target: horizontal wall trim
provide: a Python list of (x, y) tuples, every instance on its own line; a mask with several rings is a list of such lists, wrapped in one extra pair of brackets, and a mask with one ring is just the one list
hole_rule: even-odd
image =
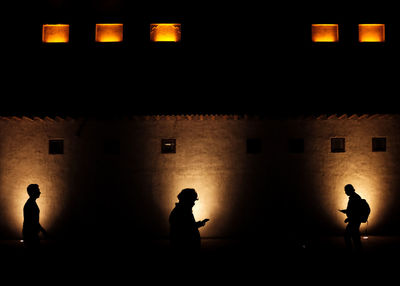
[[(145, 115), (123, 116), (121, 119), (144, 121), (155, 121), (166, 120), (164, 121), (172, 120), (176, 121), (181, 120), (192, 120), (196, 121), (209, 120), (262, 120), (275, 119), (298, 120), (354, 120), (377, 119), (400, 119), (400, 114), (383, 114), (331, 114), (309, 115), (305, 115), (274, 117), (269, 117), (268, 115), (226, 114), (189, 114), (167, 115), (163, 114), (155, 115)], [(58, 122), (72, 121), (78, 119), (85, 118), (85, 116), (73, 117), (66, 116), (66, 117), (57, 116), (53, 117), (45, 116), (36, 116), (32, 117), (28, 116), (0, 116), (0, 120), (5, 121), (29, 121), (33, 122), (37, 121)], [(110, 117), (110, 119), (115, 119), (115, 117)]]

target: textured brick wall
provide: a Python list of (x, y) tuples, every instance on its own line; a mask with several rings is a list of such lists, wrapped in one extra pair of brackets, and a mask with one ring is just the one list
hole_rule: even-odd
[[(358, 193), (370, 202), (372, 211), (368, 227), (370, 232), (382, 233), (395, 230), (399, 220), (398, 203), (400, 145), (398, 117), (366, 117), (368, 118), (265, 120), (200, 117), (195, 118), (127, 119), (122, 120), (48, 119), (4, 118), (0, 119), (0, 224), (2, 237), (19, 238), (22, 225), (22, 208), (27, 198), (26, 186), (31, 183), (39, 183), (43, 196), (38, 199), (43, 227), (60, 236), (100, 235), (106, 237), (147, 236), (168, 236), (168, 215), (177, 200), (176, 196), (182, 188), (193, 187), (198, 191), (200, 199), (194, 208), (196, 219), (211, 218), (206, 228), (201, 230), (203, 236), (262, 235), (281, 235), (308, 236), (320, 233), (340, 233), (344, 227), (344, 215), (336, 211), (346, 207), (347, 199), (343, 190), (344, 184), (352, 183)], [(64, 139), (64, 155), (48, 155), (48, 139)], [(287, 138), (304, 138), (304, 153), (296, 154), (288, 153)], [(261, 154), (246, 154), (246, 138), (262, 138), (262, 150)], [(108, 139), (120, 139), (120, 155), (104, 154), (104, 141)], [(346, 141), (346, 153), (330, 153), (331, 137), (343, 137)], [(387, 152), (371, 152), (372, 137), (387, 137)], [(161, 139), (176, 138), (176, 154), (161, 154)]]

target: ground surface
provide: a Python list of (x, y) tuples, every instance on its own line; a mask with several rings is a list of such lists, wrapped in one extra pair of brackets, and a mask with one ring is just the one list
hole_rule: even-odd
[(17, 284), (32, 282), (44, 284), (74, 283), (103, 283), (115, 285), (126, 284), (158, 284), (162, 283), (187, 284), (199, 284), (210, 283), (217, 284), (246, 283), (246, 285), (304, 283), (316, 285), (328, 284), (373, 283), (386, 283), (398, 278), (399, 267), (400, 237), (390, 237), (370, 236), (367, 240), (363, 240), (363, 250), (361, 254), (347, 253), (342, 237), (324, 237), (301, 243), (275, 243), (267, 239), (259, 240), (203, 239), (201, 253), (188, 253), (184, 256), (175, 254), (170, 248), (167, 240), (163, 239), (156, 240), (136, 241), (125, 239), (106, 242), (84, 241), (76, 242), (42, 241), (41, 253), (31, 258), (27, 255), (22, 242), (18, 241), (0, 241), (2, 277), (10, 276)]

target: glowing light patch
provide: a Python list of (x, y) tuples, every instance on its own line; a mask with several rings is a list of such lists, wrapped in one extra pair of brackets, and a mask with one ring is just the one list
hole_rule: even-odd
[[(348, 199), (344, 192), (344, 186), (349, 183), (353, 185), (356, 191), (362, 198), (366, 199), (369, 204), (371, 208), (371, 212), (370, 216), (368, 220), (368, 228), (373, 228), (380, 223), (382, 218), (380, 216), (384, 215), (382, 211), (384, 204), (384, 200), (380, 178), (375, 176), (370, 176), (370, 174), (366, 174), (363, 176), (353, 176), (343, 177), (342, 180), (338, 180), (333, 192), (332, 193), (332, 198), (337, 210), (338, 209), (344, 209), (347, 207)], [(344, 223), (343, 222), (346, 216), (336, 211), (336, 221), (338, 225), (343, 227)], [(367, 226), (366, 222), (360, 225), (362, 233)]]
[(385, 24), (359, 24), (358, 29), (359, 27), (359, 42), (385, 42)]
[(315, 42), (338, 42), (339, 40), (339, 33), (338, 24), (312, 24), (312, 41)]
[(173, 23), (153, 23), (155, 24), (150, 24), (150, 40), (154, 42), (177, 42), (181, 41), (181, 24)]
[(115, 24), (96, 24), (96, 28), (95, 39), (96, 42), (122, 42), (123, 40), (123, 24), (117, 24), (113, 23)]
[(67, 24), (44, 24), (42, 27), (42, 42), (45, 43), (68, 43), (69, 41), (69, 25)]

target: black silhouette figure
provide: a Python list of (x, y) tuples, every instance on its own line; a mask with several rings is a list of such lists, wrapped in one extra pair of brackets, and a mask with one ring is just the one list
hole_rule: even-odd
[(36, 201), (40, 196), (41, 193), (38, 184), (31, 184), (27, 188), (27, 192), (30, 198), (26, 202), (23, 209), (24, 218), (23, 225), (23, 240), (26, 247), (31, 250), (37, 250), (40, 246), (40, 240), (39, 233), (41, 232), (45, 235), (47, 235), (45, 229), (40, 225), (39, 218), (40, 211)]
[(190, 253), (194, 251), (199, 251), (201, 246), (201, 240), (198, 228), (203, 227), (209, 219), (205, 219), (201, 221), (196, 222), (192, 212), (192, 209), (195, 204), (195, 201), (198, 200), (198, 196), (195, 190), (190, 188), (182, 190), (177, 197), (179, 200), (169, 217), (170, 229), (170, 242), (174, 250)]
[(360, 227), (362, 220), (360, 210), (361, 201), (361, 197), (356, 193), (354, 188), (351, 184), (347, 184), (344, 189), (346, 194), (349, 198), (347, 206), (347, 209), (339, 210), (341, 212), (347, 215), (347, 217), (344, 222), (347, 224), (344, 237), (345, 241), (346, 247), (349, 251), (353, 250), (353, 245), (355, 250), (359, 252), (362, 248), (361, 240), (360, 235)]

